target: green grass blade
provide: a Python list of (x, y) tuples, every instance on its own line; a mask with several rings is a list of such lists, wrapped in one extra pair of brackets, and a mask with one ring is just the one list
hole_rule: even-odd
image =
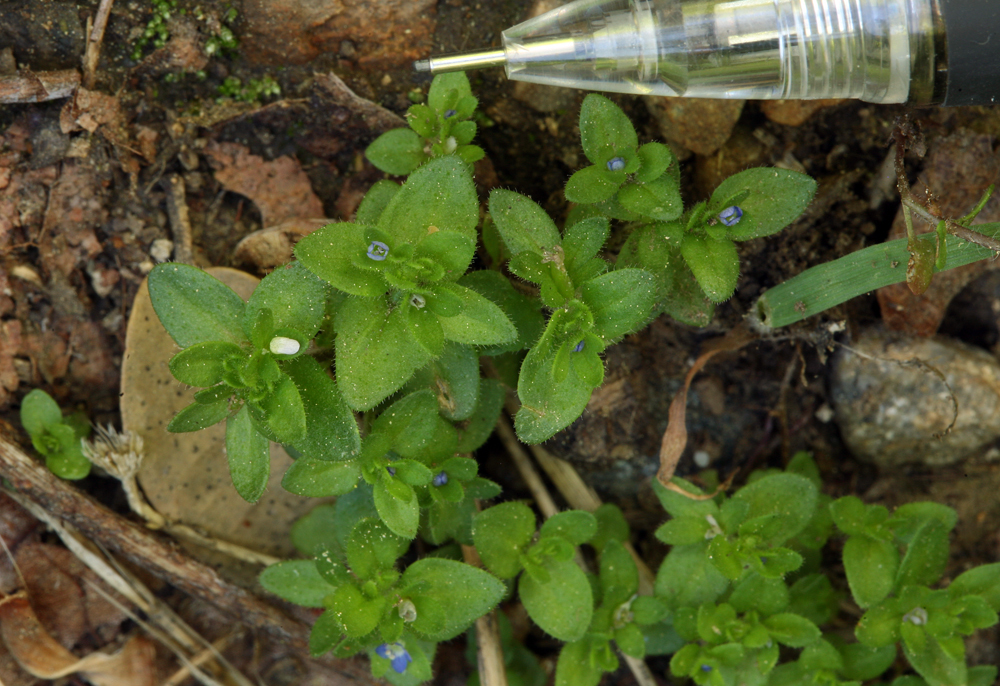
[[(909, 255), (906, 248), (907, 239), (903, 238), (868, 247), (833, 261), (810, 268), (764, 293), (755, 304), (752, 317), (763, 327), (771, 329), (787, 326), (824, 311), (855, 297), (888, 285), (905, 282)], [(949, 235), (946, 242), (947, 252), (946, 270), (966, 265), (976, 261), (993, 257), (993, 252), (986, 248)], [(1000, 223), (971, 226), (975, 231), (994, 238), (1000, 236)]]

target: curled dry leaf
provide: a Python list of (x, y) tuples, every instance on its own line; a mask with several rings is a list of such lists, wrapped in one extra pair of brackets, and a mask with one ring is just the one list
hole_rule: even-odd
[(735, 472), (714, 492), (703, 496), (695, 496), (675, 486), (671, 482), (678, 463), (687, 444), (688, 433), (686, 423), (687, 393), (695, 376), (709, 361), (716, 353), (737, 351), (759, 336), (742, 325), (729, 331), (724, 337), (712, 341), (709, 348), (699, 356), (687, 373), (682, 387), (671, 402), (668, 415), (668, 425), (663, 436), (660, 453), (660, 465), (657, 475), (658, 481), (665, 487), (693, 499), (708, 499), (713, 497), (721, 490), (726, 489)]
[(143, 686), (154, 683), (153, 662), (155, 656), (153, 645), (144, 636), (134, 635), (118, 652), (110, 654), (98, 651), (81, 658), (76, 657), (52, 637), (40, 623), (26, 595), (22, 592), (0, 599), (0, 635), (11, 654), (23, 669), (38, 678), (55, 679), (77, 673), (98, 686)]

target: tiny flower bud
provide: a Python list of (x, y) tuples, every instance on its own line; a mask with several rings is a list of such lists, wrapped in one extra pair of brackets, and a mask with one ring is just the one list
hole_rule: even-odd
[(448, 474), (442, 471), (433, 477), (432, 482), (433, 486), (440, 487), (446, 485), (448, 482)]
[(300, 343), (294, 339), (282, 336), (274, 336), (269, 343), (269, 348), (272, 353), (278, 355), (293, 355), (299, 352), (300, 348)]
[(449, 136), (444, 143), (444, 149), (447, 154), (453, 153), (458, 147), (457, 141), (454, 136)]
[(920, 626), (925, 625), (928, 620), (928, 613), (926, 609), (918, 606), (905, 614), (902, 619), (903, 622), (909, 622), (915, 625)]
[(389, 248), (385, 243), (378, 241), (372, 241), (367, 250), (367, 256), (371, 259), (377, 261), (381, 261), (385, 260), (389, 252)]
[(585, 341), (584, 340), (580, 340), (575, 346), (573, 349), (573, 352), (580, 352), (584, 349), (585, 345)]
[(727, 226), (733, 226), (739, 222), (743, 216), (743, 212), (741, 208), (737, 206), (731, 206), (722, 210), (717, 216), (722, 223)]
[(455, 116), (458, 112), (454, 109), (449, 109), (444, 112), (444, 116), (446, 119)]
[(417, 617), (417, 612), (414, 603), (408, 599), (404, 599), (398, 603), (398, 613), (405, 623), (413, 622)]
[(389, 474), (389, 475), (394, 477), (396, 474), (396, 470), (395, 468), (391, 466), (387, 466), (386, 469)]
[(422, 309), (425, 305), (426, 301), (424, 297), (418, 294), (413, 294), (409, 301), (412, 306), (418, 309)]
[(608, 161), (606, 165), (608, 170), (614, 172), (623, 170), (626, 166), (626, 162), (624, 158), (620, 157), (614, 157)]

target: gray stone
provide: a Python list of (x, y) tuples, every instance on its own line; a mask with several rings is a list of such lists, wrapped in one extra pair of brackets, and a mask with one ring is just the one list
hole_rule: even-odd
[[(994, 357), (985, 351), (945, 337), (918, 338), (872, 330), (835, 356), (831, 385), (831, 396), (843, 438), (856, 457), (886, 469), (909, 463), (944, 465), (961, 461), (1000, 437), (1000, 366)], [(955, 422), (950, 432), (942, 436), (954, 418)], [(959, 408), (955, 417), (954, 402)]]

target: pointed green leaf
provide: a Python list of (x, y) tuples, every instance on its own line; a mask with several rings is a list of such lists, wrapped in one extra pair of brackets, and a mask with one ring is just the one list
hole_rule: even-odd
[(512, 578), (522, 569), (518, 554), (524, 552), (534, 536), (536, 522), (534, 514), (525, 504), (517, 502), (507, 502), (487, 509), (479, 513), (473, 521), (472, 533), (476, 548), (485, 566), (500, 578)]
[(594, 318), (594, 330), (605, 342), (610, 343), (637, 329), (651, 315), (656, 299), (656, 286), (654, 276), (642, 269), (623, 268), (609, 272), (587, 282), (581, 288), (581, 298), (589, 306)]
[(304, 437), (295, 443), (294, 447), (304, 455), (322, 460), (350, 460), (357, 456), (360, 449), (360, 436), (355, 418), (335, 382), (314, 358), (304, 355), (282, 363), (282, 367), (298, 388), (305, 414), (307, 432)]
[(424, 150), (424, 141), (414, 130), (407, 128), (399, 128), (385, 132), (369, 145), (365, 152), (365, 157), (377, 168), (390, 174), (401, 176), (409, 174), (418, 168), (428, 157)]
[(388, 477), (377, 482), (374, 487), (374, 498), (376, 507), (380, 517), (390, 531), (401, 537), (408, 539), (415, 538), (419, 524), (419, 505), (411, 487), (400, 482), (395, 482), (407, 488), (411, 496), (408, 501), (395, 497), (388, 488)]
[(480, 351), (482, 355), (495, 355), (505, 352), (526, 348), (539, 338), (544, 328), (544, 319), (540, 310), (540, 304), (537, 298), (530, 298), (514, 289), (509, 280), (498, 272), (491, 270), (477, 270), (467, 274), (459, 280), (459, 284), (473, 290), (482, 295), (498, 306), (514, 325), (518, 333), (516, 340), (507, 344), (486, 347)]
[(676, 164), (676, 159), (668, 146), (657, 142), (650, 142), (639, 147), (637, 152), (642, 165), (635, 176), (638, 181), (643, 182), (653, 181), (661, 177), (672, 164)]
[(469, 345), (498, 345), (513, 342), (517, 337), (517, 330), (501, 309), (492, 302), (471, 289), (455, 284), (443, 284), (437, 285), (436, 292), (447, 291), (458, 297), (461, 302), (461, 311), (454, 316), (442, 317), (440, 321), (446, 339)]
[(882, 601), (892, 590), (899, 562), (899, 554), (892, 543), (875, 539), (863, 535), (850, 537), (845, 543), (843, 551), (843, 561), (848, 581), (853, 597), (860, 607), (867, 608)]
[(166, 263), (157, 266), (151, 271), (147, 281), (151, 301), (159, 319), (176, 343), (183, 348), (206, 341), (226, 341), (238, 344), (246, 341), (241, 325), (245, 303), (232, 289), (200, 269), (179, 263)]
[(273, 564), (262, 571), (258, 578), (261, 585), (268, 591), (290, 602), (307, 607), (324, 607), (324, 599), (334, 592), (335, 588), (328, 583), (319, 573), (313, 560), (291, 560)]
[(582, 510), (570, 510), (555, 514), (544, 522), (540, 530), (540, 536), (544, 538), (550, 536), (561, 536), (575, 546), (588, 542), (596, 532), (597, 526), (597, 521), (593, 514)]
[(230, 473), (234, 486), (242, 498), (249, 502), (256, 502), (264, 492), (268, 481), (270, 465), (269, 443), (267, 439), (255, 429), (250, 419), (248, 407), (244, 405), (237, 414), (227, 419), (226, 432), (226, 450)]
[(675, 180), (667, 175), (656, 180), (644, 183), (628, 183), (619, 190), (617, 198), (622, 207), (629, 211), (659, 221), (668, 222), (679, 218), (683, 211), (683, 203), (680, 196), (679, 187)]
[[(414, 631), (438, 641), (451, 639), (465, 630), (478, 618), (491, 610), (502, 598), (506, 590), (504, 584), (485, 571), (456, 561), (429, 557), (416, 561), (405, 570), (399, 588), (414, 588), (410, 598), (416, 607), (417, 615), (411, 626)], [(428, 607), (433, 607), (444, 616), (444, 625), (439, 627), (426, 625), (422, 618)]]
[(360, 474), (360, 467), (355, 462), (337, 462), (301, 457), (290, 465), (282, 480), (282, 487), (289, 492), (306, 497), (326, 497), (345, 494), (356, 487)]
[(467, 235), (458, 231), (442, 229), (429, 234), (417, 245), (414, 256), (415, 259), (424, 258), (431, 260), (445, 269), (445, 280), (455, 281), (465, 273), (475, 253), (475, 240)]
[(939, 581), (946, 568), (950, 554), (950, 550), (947, 530), (942, 522), (937, 519), (928, 519), (918, 530), (907, 547), (906, 553), (901, 562), (896, 577), (896, 588), (910, 585), (932, 585)]
[(195, 402), (182, 409), (170, 422), (167, 427), (168, 431), (178, 433), (198, 431), (218, 423), (227, 417), (231, 406), (226, 399), (218, 402), (210, 404)]
[(799, 217), (808, 206), (816, 192), (817, 183), (805, 174), (784, 169), (770, 168), (752, 168), (729, 177), (714, 191), (708, 204), (708, 213), (714, 215), (733, 204), (733, 198), (745, 194), (737, 203), (743, 213), (738, 223), (727, 229), (727, 234), (731, 240), (743, 241), (776, 233)]
[(469, 166), (457, 157), (449, 155), (429, 161), (410, 175), (398, 193), (393, 197), (379, 219), (379, 228), (398, 242), (416, 244), (431, 232), (430, 226), (440, 230), (459, 231), (475, 241), (475, 228), (479, 220), (479, 203)]
[(186, 348), (172, 357), (169, 363), (169, 367), (173, 376), (183, 383), (198, 387), (207, 387), (223, 382), (225, 369), (224, 364), (228, 358), (246, 357), (245, 351), (239, 346), (233, 343), (225, 341), (206, 341)]
[(362, 225), (375, 226), (384, 209), (399, 190), (401, 185), (387, 179), (381, 179), (371, 186), (358, 207), (355, 216), (355, 222)]
[(306, 236), (294, 248), (296, 258), (314, 274), (338, 289), (352, 295), (370, 297), (382, 295), (390, 288), (380, 272), (382, 263), (369, 258), (368, 252), (371, 241), (365, 240), (368, 227), (345, 222), (327, 225)]
[(581, 145), (587, 158), (594, 164), (604, 164), (615, 155), (626, 149), (635, 149), (638, 145), (638, 139), (632, 123), (619, 107), (602, 95), (592, 93), (587, 95), (581, 107), (580, 120)]
[(271, 392), (263, 400), (260, 405), (265, 417), (268, 427), (279, 442), (293, 445), (304, 438), (306, 433), (306, 417), (303, 403), (298, 390), (291, 378), (283, 374)]
[(591, 650), (591, 640), (586, 638), (582, 640), (565, 644), (560, 651), (556, 667), (555, 686), (598, 686), (604, 671), (591, 664), (590, 654)]
[(698, 284), (712, 302), (720, 303), (730, 298), (735, 290), (739, 275), (739, 257), (734, 243), (729, 239), (718, 240), (705, 236), (686, 234), (681, 247), (681, 254), (694, 275)]
[(594, 602), (590, 585), (586, 577), (573, 560), (558, 561), (549, 559), (544, 566), (550, 577), (547, 582), (541, 583), (529, 574), (523, 574), (519, 581), (519, 596), (529, 616), (541, 628), (554, 637), (568, 642), (579, 640), (586, 632), (591, 620)]
[(336, 370), (338, 386), (349, 404), (355, 409), (364, 410), (372, 408), (401, 387), (417, 369), (429, 361), (429, 355), (412, 338), (398, 308), (391, 312), (385, 299), (349, 298), (338, 312), (335, 325), (338, 334), (336, 340)]
[(589, 204), (602, 202), (613, 196), (620, 186), (622, 179), (615, 183), (603, 169), (596, 165), (590, 165), (575, 172), (568, 181), (565, 188), (566, 199), (571, 202)]
[(687, 546), (674, 546), (664, 560), (657, 572), (655, 587), (655, 594), (666, 601), (672, 608), (698, 606), (703, 603), (715, 601), (729, 586), (728, 580), (719, 572), (706, 555), (706, 543)]
[(499, 382), (493, 379), (480, 379), (480, 385), (477, 406), (472, 416), (464, 422), (464, 426), (459, 427), (459, 440), (456, 450), (463, 453), (469, 453), (479, 448), (490, 436), (497, 421), (503, 405), (505, 393)]
[(274, 330), (279, 331), (284, 328), (291, 328), (308, 340), (315, 336), (324, 317), (327, 288), (319, 278), (301, 263), (294, 262), (276, 269), (265, 277), (256, 288), (247, 303), (243, 317), (243, 327), (247, 337), (251, 339), (251, 329), (260, 311), (267, 307), (272, 313)]
[(549, 215), (537, 204), (523, 195), (503, 189), (493, 189), (489, 199), (489, 213), (512, 256), (527, 250), (541, 255), (560, 244), (559, 232)]

